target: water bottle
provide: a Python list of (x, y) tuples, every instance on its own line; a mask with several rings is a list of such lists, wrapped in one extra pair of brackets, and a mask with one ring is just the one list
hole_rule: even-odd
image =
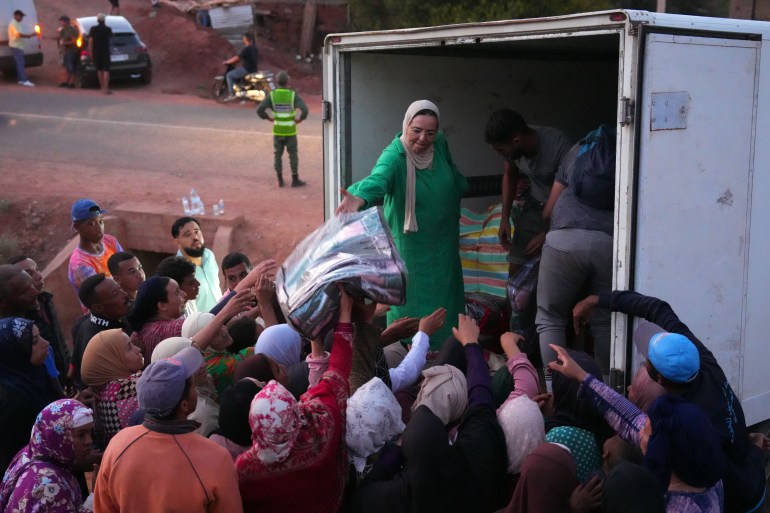
[(192, 188), (190, 192), (190, 201), (191, 211), (192, 215), (200, 215), (205, 214), (205, 206), (194, 188)]
[(225, 211), (224, 201), (225, 200), (221, 199), (219, 201), (219, 215), (224, 215)]
[(213, 216), (217, 216), (220, 214), (219, 209), (219, 207), (217, 203), (214, 203), (212, 207), (212, 212)]
[(190, 205), (189, 201), (187, 197), (183, 197), (182, 200), (183, 209), (184, 213), (186, 216), (190, 216), (192, 212), (191, 213)]

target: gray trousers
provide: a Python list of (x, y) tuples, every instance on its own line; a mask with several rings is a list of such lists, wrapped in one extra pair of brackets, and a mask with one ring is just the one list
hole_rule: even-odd
[[(547, 344), (566, 347), (566, 324), (571, 321), (572, 307), (583, 298), (577, 296), (587, 288), (588, 294), (596, 294), (602, 290), (609, 290), (612, 285), (612, 236), (600, 231), (577, 229), (560, 229), (548, 233), (542, 252), (538, 279), (536, 324), (540, 339), (541, 354), (544, 365), (556, 359), (555, 353)], [(605, 375), (609, 373), (610, 341), (610, 311), (596, 308), (591, 321), (591, 330), (594, 337), (595, 358)]]

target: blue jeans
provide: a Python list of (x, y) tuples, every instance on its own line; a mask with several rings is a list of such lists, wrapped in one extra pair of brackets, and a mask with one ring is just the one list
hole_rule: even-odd
[(25, 65), (24, 50), (12, 47), (11, 46), (11, 50), (16, 63), (17, 79), (20, 82), (24, 82), (29, 80), (25, 72)]
[(234, 94), (233, 89), (233, 85), (235, 81), (241, 79), (249, 73), (242, 67), (238, 67), (230, 71), (226, 74), (226, 78), (229, 94), (232, 95)]

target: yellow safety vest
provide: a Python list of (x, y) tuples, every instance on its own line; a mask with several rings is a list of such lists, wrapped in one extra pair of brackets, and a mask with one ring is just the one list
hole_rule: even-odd
[(279, 88), (271, 91), (270, 95), (272, 106), (274, 120), (273, 133), (276, 136), (293, 136), (297, 134), (295, 115), (295, 108), (294, 104), (295, 94), (293, 90)]

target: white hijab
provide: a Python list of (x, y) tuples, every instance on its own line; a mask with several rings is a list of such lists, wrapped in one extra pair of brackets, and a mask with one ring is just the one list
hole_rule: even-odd
[(435, 104), (427, 100), (420, 100), (412, 103), (407, 110), (404, 118), (400, 140), (406, 155), (406, 166), (407, 174), (406, 179), (405, 210), (404, 225), (403, 229), (404, 233), (413, 232), (417, 232), (418, 228), (415, 210), (415, 199), (416, 169), (430, 169), (433, 163), (434, 149), (433, 145), (426, 151), (420, 155), (413, 153), (407, 144), (406, 135), (412, 120), (419, 111), (424, 110), (429, 110), (435, 113), (438, 120), (440, 120), (440, 115), (439, 110)]

